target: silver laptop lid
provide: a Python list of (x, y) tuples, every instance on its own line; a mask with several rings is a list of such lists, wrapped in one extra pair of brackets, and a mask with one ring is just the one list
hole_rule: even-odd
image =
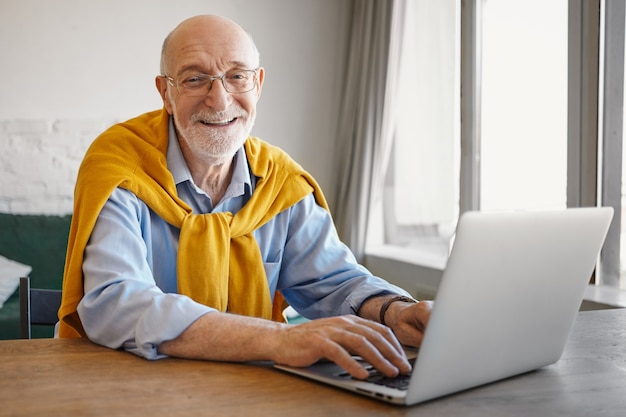
[(499, 213), (469, 212), (460, 217), (455, 243), (440, 285), (432, 314), (413, 374), (406, 403), (412, 404), (528, 371), (556, 362), (562, 353), (585, 290), (594, 269), (613, 214), (612, 208), (581, 208), (556, 211)]

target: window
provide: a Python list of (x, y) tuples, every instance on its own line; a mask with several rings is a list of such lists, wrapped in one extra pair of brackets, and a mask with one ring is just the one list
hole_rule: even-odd
[[(608, 2), (600, 0), (468, 0), (420, 1), (407, 1), (400, 82), (404, 89), (399, 97), (402, 112), (395, 129), (394, 148), (385, 180), (384, 230), (371, 233), (381, 239), (368, 239), (368, 252), (379, 250), (380, 242), (388, 247), (386, 256), (419, 264), (441, 266), (459, 213), (468, 210), (550, 209), (601, 204), (617, 207), (618, 213), (602, 254), (599, 284), (626, 287), (626, 266), (621, 268), (622, 279), (611, 275), (620, 270), (620, 233), (622, 198), (626, 204), (625, 174), (622, 180), (622, 161), (626, 156), (621, 138), (624, 114), (615, 115), (614, 109), (623, 109), (625, 1)], [(626, 244), (622, 244), (621, 258), (626, 260)], [(606, 25), (606, 39), (601, 39), (602, 25)], [(619, 91), (621, 96), (610, 98), (613, 91)], [(618, 139), (610, 137), (616, 132), (620, 133)], [(621, 241), (626, 241), (625, 226)]]
[(444, 265), (448, 252), (448, 243), (458, 216), (459, 124), (459, 85), (458, 0), (419, 0), (406, 2), (405, 22), (401, 52), (401, 61), (398, 81), (399, 89), (393, 149), (385, 180), (384, 216), (385, 220), (384, 243), (395, 247), (394, 254), (401, 257), (403, 252), (414, 260), (416, 255), (424, 262), (440, 266)]

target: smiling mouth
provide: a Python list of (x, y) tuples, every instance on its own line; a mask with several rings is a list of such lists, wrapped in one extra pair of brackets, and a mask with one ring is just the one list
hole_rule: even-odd
[(219, 121), (212, 121), (200, 120), (201, 123), (208, 126), (226, 126), (235, 122), (236, 118), (231, 119)]

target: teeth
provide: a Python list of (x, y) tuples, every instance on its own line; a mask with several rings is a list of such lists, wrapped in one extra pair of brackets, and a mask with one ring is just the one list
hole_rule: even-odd
[(232, 122), (235, 119), (230, 119), (232, 120), (218, 121), (203, 121), (203, 123), (211, 125), (217, 125), (221, 126), (226, 125)]

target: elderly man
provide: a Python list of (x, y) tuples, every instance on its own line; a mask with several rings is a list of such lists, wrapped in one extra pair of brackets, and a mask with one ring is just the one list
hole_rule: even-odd
[[(168, 356), (227, 361), (269, 360), (293, 366), (306, 366), (322, 358), (333, 361), (359, 379), (369, 375), (350, 355), (360, 355), (389, 377), (411, 371), (400, 345), (419, 346), (430, 312), (430, 303), (411, 300), (406, 292), (374, 276), (357, 263), (347, 247), (338, 240), (323, 194), (312, 177), (280, 150), (250, 135), (265, 76), (253, 39), (236, 23), (218, 16), (196, 16), (181, 23), (164, 41), (160, 73), (155, 82), (165, 107), (110, 128), (94, 141), (83, 160), (77, 181), (74, 212), (65, 271), (59, 333), (61, 337), (83, 336), (110, 348), (122, 348), (152, 360)], [(284, 300), (311, 321), (296, 325), (283, 322)]]

